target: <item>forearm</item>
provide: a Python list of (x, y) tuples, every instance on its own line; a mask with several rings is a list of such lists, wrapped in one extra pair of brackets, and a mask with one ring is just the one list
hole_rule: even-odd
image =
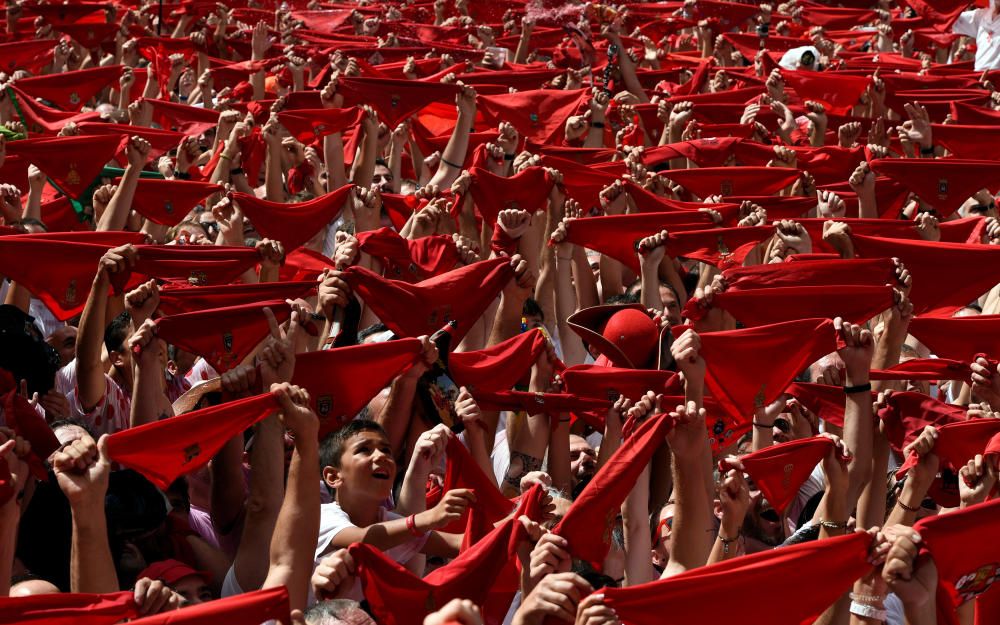
[(265, 164), (265, 179), (266, 199), (273, 202), (283, 202), (287, 201), (283, 178), (281, 159), (278, 153), (281, 147), (273, 146), (268, 143)]
[(72, 534), (70, 572), (70, 590), (74, 593), (93, 593), (98, 594), (118, 592), (119, 586), (115, 566), (108, 541), (107, 526), (103, 495), (98, 501), (72, 506)]
[(382, 426), (386, 433), (392, 449), (399, 450), (403, 448), (406, 435), (411, 419), (416, 392), (418, 377), (405, 373), (396, 378), (392, 383), (389, 390), (389, 395), (381, 410), (375, 415), (374, 420)]
[(303, 441), (297, 438), (289, 469), (286, 495), (283, 500), (270, 544), (270, 567), (262, 587), (266, 589), (283, 585), (288, 587), (291, 608), (300, 610), (306, 607), (310, 580), (312, 572), (316, 537), (319, 533), (320, 519), (320, 497), (317, 485), (320, 481), (318, 445), (315, 438), (303, 437)]
[(130, 212), (134, 196), (140, 175), (141, 168), (130, 164), (126, 169), (120, 182), (115, 192), (98, 222), (96, 229), (100, 231), (115, 231), (124, 229)]
[(657, 267), (655, 264), (647, 263), (640, 257), (641, 273), (641, 296), (640, 301), (643, 307), (661, 312), (663, 311), (663, 307), (659, 292), (659, 282), (657, 272)]
[(244, 477), (242, 468), (243, 440), (242, 434), (229, 439), (210, 462), (209, 467), (211, 489), (210, 494), (210, 514), (214, 528), (221, 535), (229, 534), (242, 514), (245, 504), (244, 487)]
[(847, 490), (839, 485), (832, 485), (828, 483), (817, 509), (818, 522), (844, 523), (844, 528), (834, 528), (821, 525), (818, 538), (823, 539), (843, 535), (847, 532), (846, 523), (850, 514), (850, 509), (847, 498)]
[(146, 364), (142, 365), (137, 362), (133, 365), (134, 377), (130, 415), (130, 427), (134, 427), (163, 420), (174, 416), (172, 405), (163, 390), (163, 373), (158, 366)]
[(342, 187), (348, 183), (344, 161), (344, 148), (341, 134), (337, 133), (326, 136), (323, 141), (324, 159), (328, 176), (328, 191), (332, 191)]
[(522, 30), (514, 56), (514, 63), (523, 64), (527, 62), (527, 58), (530, 50), (530, 40), (531, 30)]
[(555, 255), (555, 301), (557, 330), (563, 352), (563, 358), (567, 365), (582, 364), (586, 357), (586, 351), (581, 340), (569, 327), (565, 320), (577, 310), (577, 300), (572, 277), (573, 264), (572, 255), (563, 256), (557, 247)]
[(469, 136), (474, 122), (474, 115), (470, 117), (459, 111), (457, 123), (450, 139), (442, 153), (441, 161), (429, 184), (437, 184), (444, 189), (453, 183), (461, 173), (462, 167), (466, 157), (468, 149)]
[(552, 479), (553, 486), (561, 492), (572, 492), (571, 462), (569, 448), (570, 413), (551, 414), (550, 418), (556, 421), (550, 429), (548, 448), (548, 472)]
[(16, 497), (11, 497), (0, 509), (0, 596), (7, 597), (10, 589), (13, 563), (15, 556), (20, 510)]
[(506, 294), (501, 295), (501, 303), (496, 312), (495, 318), (488, 342), (488, 346), (492, 346), (502, 342), (514, 336), (520, 325), (521, 314), (523, 309), (523, 299), (510, 297)]
[(41, 220), (41, 211), (42, 195), (41, 190), (37, 190), (33, 188), (29, 190), (29, 195), (22, 214), (22, 219), (36, 219)]
[(763, 405), (755, 407), (752, 430), (752, 451), (755, 452), (766, 448), (774, 444), (773, 431), (773, 422), (769, 421), (765, 407)]
[(711, 552), (712, 544), (711, 502), (706, 493), (704, 486), (704, 469), (701, 455), (694, 458), (679, 459), (674, 455), (674, 496), (675, 504), (671, 538), (670, 560), (661, 578), (669, 577), (705, 565)]
[(358, 154), (355, 159), (352, 175), (352, 182), (356, 185), (363, 188), (369, 188), (372, 184), (374, 173), (375, 163), (377, 156), (377, 145), (378, 139), (377, 130), (370, 133), (366, 131)]
[(650, 468), (648, 464), (626, 498), (622, 509), (625, 545), (625, 586), (634, 586), (652, 581), (654, 577), (649, 555), (652, 548), (648, 516)]
[(724, 511), (719, 531), (713, 545), (707, 564), (713, 564), (734, 558), (742, 554), (743, 548), (739, 541), (743, 519), (738, 519), (728, 518)]
[(397, 194), (401, 192), (402, 176), (402, 172), (401, 168), (402, 162), (402, 146), (393, 142), (390, 146), (388, 161), (388, 167), (392, 176), (392, 192)]
[(78, 327), (77, 350), (77, 376), (78, 398), (84, 410), (94, 407), (103, 399), (105, 390), (105, 373), (101, 358), (104, 332), (106, 326), (107, 298), (109, 287), (108, 280), (102, 272), (95, 278)]
[(235, 573), (238, 584), (243, 588), (258, 588), (267, 576), (269, 564), (268, 547), (271, 544), (284, 493), (284, 429), (275, 413), (260, 422), (254, 434), (254, 441), (250, 456), (250, 490), (246, 508), (246, 518), (234, 564)]
[(426, 510), (426, 489), (429, 472), (418, 467), (411, 461), (403, 480), (398, 498), (396, 512), (401, 515), (405, 516), (422, 512)]
[(598, 450), (597, 461), (598, 468), (603, 467), (611, 457), (620, 447), (622, 443), (622, 433), (621, 424), (618, 418), (606, 418), (604, 431), (600, 446)]
[(622, 293), (623, 289), (623, 268), (621, 263), (606, 255), (602, 254), (600, 258), (600, 269), (601, 297), (602, 303), (607, 301), (611, 297)]

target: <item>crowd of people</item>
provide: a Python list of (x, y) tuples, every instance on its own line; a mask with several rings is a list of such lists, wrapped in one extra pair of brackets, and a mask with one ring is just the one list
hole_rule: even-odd
[(1000, 622), (1000, 504), (996, 499), (1000, 437), (1000, 165), (1000, 11), (992, 0), (852, 0), (597, 2), (539, 0), (241, 1), (7, 0), (0, 64), (0, 623), (74, 624), (551, 625), (729, 624), (994, 625)]

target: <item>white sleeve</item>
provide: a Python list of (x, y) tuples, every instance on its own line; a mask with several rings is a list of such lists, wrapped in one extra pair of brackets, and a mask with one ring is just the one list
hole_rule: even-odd
[(953, 26), (953, 32), (959, 34), (975, 38), (978, 33), (978, 28), (981, 17), (981, 10), (977, 9), (961, 13), (958, 19)]
[(335, 503), (321, 505), (321, 520), (317, 546), (313, 562), (317, 563), (331, 551), (330, 545), (334, 538), (344, 529), (357, 526), (351, 522), (348, 515)]

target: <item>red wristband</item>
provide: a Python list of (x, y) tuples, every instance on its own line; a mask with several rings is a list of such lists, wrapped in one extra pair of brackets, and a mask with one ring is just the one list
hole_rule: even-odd
[(406, 523), (407, 529), (411, 535), (417, 537), (421, 537), (425, 534), (416, 528), (415, 519), (415, 515), (409, 515), (406, 519)]

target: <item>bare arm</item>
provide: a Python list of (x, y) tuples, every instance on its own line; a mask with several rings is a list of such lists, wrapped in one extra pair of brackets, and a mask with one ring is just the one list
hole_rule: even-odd
[(128, 157), (128, 164), (114, 194), (96, 226), (98, 231), (121, 230), (125, 229), (131, 208), (141, 171), (144, 166), (150, 150), (150, 146), (148, 142), (140, 137), (135, 136), (130, 139), (126, 152)]

